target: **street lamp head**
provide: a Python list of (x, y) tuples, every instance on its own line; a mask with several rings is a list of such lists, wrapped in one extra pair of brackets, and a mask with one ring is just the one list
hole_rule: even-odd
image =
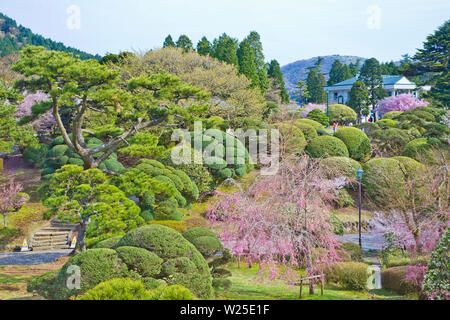
[(360, 181), (362, 178), (363, 172), (364, 172), (361, 168), (361, 166), (357, 171), (357, 176)]

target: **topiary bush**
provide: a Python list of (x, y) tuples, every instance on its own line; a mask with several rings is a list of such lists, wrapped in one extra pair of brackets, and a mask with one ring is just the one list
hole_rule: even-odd
[[(45, 298), (52, 300), (66, 300), (73, 296), (82, 294), (102, 282), (127, 276), (128, 271), (127, 266), (122, 262), (115, 250), (109, 249), (92, 249), (71, 257), (58, 272), (46, 274), (45, 277), (40, 277), (30, 284), (27, 290), (38, 293)], [(79, 267), (80, 275), (80, 289), (69, 289), (66, 283), (71, 283), (71, 276), (74, 275), (74, 266)]]
[(136, 272), (145, 277), (151, 277), (158, 276), (162, 270), (162, 266), (163, 260), (153, 253), (145, 249), (141, 248), (133, 247), (126, 247), (118, 247), (116, 250), (123, 262), (127, 265), (129, 270), (132, 270)]
[(419, 138), (411, 141), (404, 146), (402, 153), (403, 156), (406, 156), (414, 159), (418, 161), (432, 161), (432, 145), (430, 144), (429, 143), (427, 138)]
[(101, 241), (94, 245), (92, 248), (97, 249), (101, 248), (114, 249), (114, 248), (122, 237), (123, 236), (117, 236), (115, 237), (109, 238)]
[(338, 156), (349, 157), (349, 153), (347, 148), (345, 144), (339, 139), (335, 137), (329, 136), (321, 136), (312, 140), (308, 145), (306, 149), (307, 152), (311, 157), (316, 158), (334, 156)]
[[(102, 282), (118, 278), (129, 278), (142, 281), (146, 287), (153, 288), (163, 284), (174, 285), (182, 285), (192, 291), (196, 296), (207, 299), (212, 297), (211, 275), (207, 263), (199, 251), (179, 233), (165, 226), (152, 225), (142, 227), (129, 232), (120, 240), (115, 249), (92, 249), (71, 257), (58, 272), (34, 280), (29, 287), (30, 292), (37, 292), (47, 299), (67, 299), (71, 297), (82, 295)], [(81, 277), (80, 289), (68, 289), (67, 284), (73, 272), (73, 266), (79, 266)]]
[(372, 141), (376, 149), (384, 154), (391, 155), (396, 155), (400, 154), (405, 145), (409, 142), (415, 137), (406, 130), (395, 128), (388, 128), (390, 129), (377, 130), (372, 133)]
[(403, 111), (392, 111), (388, 112), (383, 115), (383, 119), (393, 119), (397, 117), (403, 113)]
[(323, 112), (319, 109), (315, 109), (313, 110), (307, 114), (307, 118), (318, 122), (322, 125), (324, 126), (328, 126), (330, 122), (330, 120), (328, 116)]
[(153, 278), (163, 279), (169, 284), (180, 284), (188, 288), (196, 295), (202, 298), (208, 298), (212, 296), (211, 277), (209, 268), (205, 260), (199, 251), (187, 240), (180, 234), (174, 230), (164, 226), (154, 225), (149, 225), (132, 231), (125, 235), (119, 242), (117, 246), (117, 251), (122, 247), (128, 247), (130, 246), (145, 249), (153, 253), (163, 260), (161, 273)]
[[(66, 145), (62, 136), (59, 136), (51, 142), (43, 160), (39, 166), (44, 169), (42, 170), (41, 175), (44, 180), (50, 178), (46, 176), (53, 173), (58, 169), (67, 164), (72, 164), (84, 167), (84, 162), (78, 154), (74, 152)], [(117, 173), (121, 173), (124, 169), (123, 165), (117, 161), (117, 153), (112, 153), (109, 158), (101, 163), (98, 168), (101, 170), (108, 170)], [(86, 146), (89, 148), (95, 148), (100, 146), (104, 143), (96, 138), (86, 138)], [(105, 153), (102, 152), (92, 155), (96, 159), (100, 157)]]
[(186, 231), (181, 235), (194, 245), (201, 254), (206, 258), (220, 251), (225, 251), (220, 241), (215, 233), (211, 230), (207, 228), (203, 227), (196, 227), (190, 229)]
[(280, 138), (280, 153), (285, 156), (288, 156), (294, 154), (301, 154), (305, 148), (307, 144), (306, 139), (302, 131), (299, 127), (295, 126), (293, 122), (283, 122), (274, 125), (274, 128), (279, 130)]
[(350, 157), (355, 160), (364, 162), (368, 160), (371, 154), (371, 148), (370, 141), (366, 134), (362, 131), (356, 128), (351, 127), (347, 127), (338, 130), (334, 136), (338, 138), (344, 142), (349, 152)]
[(147, 222), (154, 220), (181, 220), (183, 214), (178, 208), (189, 208), (192, 202), (197, 200), (199, 196), (199, 191), (196, 185), (187, 174), (180, 170), (165, 165), (158, 161), (149, 159), (141, 159), (135, 168), (128, 170), (118, 177), (111, 179), (112, 183), (125, 192), (128, 197), (136, 197), (138, 204), (141, 209), (141, 217)]
[(377, 121), (377, 123), (382, 129), (385, 128), (396, 128), (398, 126), (399, 122), (395, 120), (389, 119), (384, 119)]
[(393, 200), (392, 190), (396, 190), (396, 195), (397, 197), (399, 192), (406, 192), (405, 187), (405, 180), (401, 165), (399, 161), (391, 158), (376, 158), (367, 162), (363, 167), (364, 172), (362, 180), (362, 184), (365, 191), (374, 203), (386, 207), (391, 207)]
[(406, 173), (410, 175), (416, 175), (418, 174), (425, 169), (425, 165), (411, 158), (403, 156), (397, 156), (391, 158), (399, 161), (405, 170)]
[(365, 123), (361, 123), (354, 126), (362, 131), (369, 137), (371, 137), (374, 132), (380, 129), (380, 127), (377, 123), (371, 122), (363, 122)]
[(253, 169), (253, 165), (250, 162), (250, 157), (248, 151), (240, 140), (218, 129), (209, 129), (200, 134), (196, 132), (191, 132), (191, 138), (190, 143), (193, 148), (202, 153), (201, 162), (202, 160), (204, 166), (208, 169), (217, 182), (220, 182), (228, 178), (240, 178)]
[(331, 104), (333, 105), (329, 105), (329, 115), (330, 123), (337, 122), (341, 125), (345, 124), (354, 123), (355, 123), (357, 119), (357, 115), (355, 111), (349, 107), (341, 104)]
[(294, 125), (302, 131), (307, 142), (308, 142), (317, 137), (318, 137), (318, 134), (315, 128), (311, 125), (301, 122), (297, 121), (293, 122)]
[(163, 286), (159, 287), (154, 290), (150, 291), (150, 300), (195, 300), (195, 298), (191, 291), (187, 288), (181, 285), (171, 285), (169, 286)]
[(320, 164), (324, 167), (326, 173), (328, 178), (331, 179), (341, 177), (343, 176), (352, 179), (357, 179), (356, 171), (362, 166), (357, 161), (347, 157), (338, 157), (329, 157), (321, 160)]
[(320, 123), (314, 120), (310, 119), (299, 119), (294, 122), (297, 124), (304, 124), (309, 125), (316, 129), (323, 128), (325, 127)]
[(328, 269), (325, 273), (327, 280), (331, 282), (335, 282), (341, 285), (345, 289), (361, 291), (365, 290), (367, 287), (367, 281), (369, 277), (368, 268), (366, 264), (359, 262), (340, 262)]
[(114, 279), (107, 281), (101, 283), (89, 290), (79, 298), (76, 300), (150, 300), (151, 296), (152, 296), (150, 292), (145, 289), (143, 282), (127, 278), (120, 278), (118, 279)]

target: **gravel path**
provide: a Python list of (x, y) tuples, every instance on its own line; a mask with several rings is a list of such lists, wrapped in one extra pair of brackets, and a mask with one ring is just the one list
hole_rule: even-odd
[(54, 261), (58, 258), (69, 255), (73, 251), (69, 249), (70, 250), (39, 251), (41, 252), (28, 252), (6, 253), (0, 253), (0, 265), (38, 265), (43, 264), (50, 263)]

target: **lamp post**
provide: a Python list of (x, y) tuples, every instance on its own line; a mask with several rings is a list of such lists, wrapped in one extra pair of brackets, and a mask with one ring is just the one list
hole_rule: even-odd
[(362, 179), (363, 171), (360, 166), (360, 168), (357, 170), (358, 186), (358, 198), (359, 216), (359, 245), (362, 250), (362, 232), (361, 213), (361, 199), (362, 183)]

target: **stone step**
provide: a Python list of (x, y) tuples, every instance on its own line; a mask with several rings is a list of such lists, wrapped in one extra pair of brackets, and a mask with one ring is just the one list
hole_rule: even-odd
[(33, 239), (33, 243), (44, 242), (61, 242), (66, 241), (67, 243), (68, 237), (46, 237), (44, 238), (35, 238)]
[(48, 251), (55, 250), (68, 249), (71, 247), (67, 245), (64, 246), (47, 246), (37, 247), (33, 247), (33, 251)]
[(69, 233), (70, 232), (61, 231), (40, 231), (34, 234), (35, 238), (37, 236), (51, 236), (68, 235)]
[(49, 245), (53, 246), (58, 245), (68, 245), (68, 242), (66, 241), (53, 241), (49, 240), (51, 241), (33, 241), (32, 245), (33, 247), (42, 246), (49, 246)]

